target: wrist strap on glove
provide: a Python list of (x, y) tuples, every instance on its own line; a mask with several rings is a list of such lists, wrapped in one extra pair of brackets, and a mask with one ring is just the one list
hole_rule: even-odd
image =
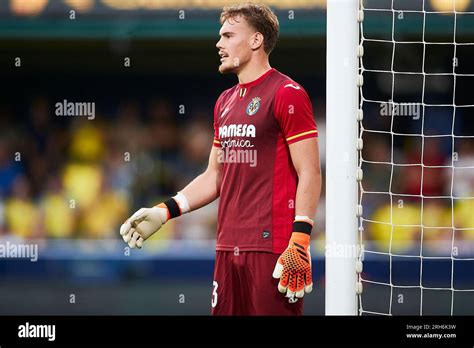
[(293, 223), (293, 232), (298, 232), (306, 234), (310, 236), (312, 231), (313, 224), (313, 220), (306, 216), (295, 216), (295, 219)]
[(190, 207), (187, 199), (180, 191), (174, 197), (170, 198), (164, 202), (157, 205), (155, 207), (166, 208), (168, 212), (168, 220), (173, 218), (178, 217), (190, 211)]

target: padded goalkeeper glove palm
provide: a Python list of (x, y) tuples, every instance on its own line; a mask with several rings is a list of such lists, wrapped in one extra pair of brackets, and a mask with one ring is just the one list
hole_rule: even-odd
[(313, 289), (310, 248), (310, 235), (305, 233), (297, 232), (293, 232), (287, 248), (278, 259), (273, 274), (273, 278), (279, 278), (278, 290), (282, 293), (286, 293), (286, 297), (287, 297), (296, 302), (295, 298), (302, 298), (305, 293), (310, 293)]
[(142, 248), (143, 242), (160, 229), (169, 219), (169, 212), (167, 207), (163, 202), (157, 206), (150, 208), (141, 208), (130, 217), (120, 228), (120, 233), (124, 241), (132, 248)]

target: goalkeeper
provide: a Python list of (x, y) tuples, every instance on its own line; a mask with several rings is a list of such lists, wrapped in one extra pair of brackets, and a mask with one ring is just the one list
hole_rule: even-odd
[[(219, 198), (216, 257), (211, 303), (213, 315), (301, 315), (303, 311), (303, 296), (313, 288), (311, 268), (310, 238), (321, 188), (321, 178), (316, 126), (310, 100), (302, 86), (270, 66), (269, 55), (275, 46), (279, 30), (278, 19), (266, 5), (243, 4), (224, 8), (221, 17), (220, 39), (216, 45), (220, 58), (219, 73), (236, 73), (239, 83), (222, 93), (214, 106), (214, 143), (210, 153), (208, 168), (173, 197), (153, 207), (139, 209), (119, 228), (123, 239), (132, 248), (141, 248), (149, 237), (155, 233), (169, 220), (204, 206)], [(244, 154), (255, 161), (238, 161), (239, 155)]]

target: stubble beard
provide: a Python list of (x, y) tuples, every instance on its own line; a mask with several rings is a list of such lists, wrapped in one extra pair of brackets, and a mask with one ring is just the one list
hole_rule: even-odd
[(218, 68), (219, 72), (224, 75), (225, 74), (235, 73), (236, 72), (238, 67), (235, 66), (231, 64), (222, 63)]

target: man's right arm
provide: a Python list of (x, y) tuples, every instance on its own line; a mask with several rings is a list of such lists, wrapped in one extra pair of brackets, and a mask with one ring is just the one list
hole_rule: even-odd
[(219, 197), (220, 192), (221, 174), (221, 169), (222, 165), (218, 160), (218, 154), (220, 149), (214, 146), (213, 145), (210, 153), (208, 166), (206, 170), (192, 181), (183, 189), (180, 191), (187, 199), (191, 210), (196, 210), (210, 203)]
[(159, 230), (167, 221), (183, 214), (200, 208), (208, 204), (218, 198), (220, 193), (221, 175), (221, 164), (218, 159), (219, 157), (220, 144), (218, 134), (218, 124), (216, 121), (224, 92), (217, 99), (214, 109), (214, 141), (210, 153), (208, 166), (205, 172), (197, 177), (173, 197), (151, 208), (141, 208), (122, 224), (120, 228), (120, 233), (124, 241), (132, 248), (136, 247), (141, 248), (144, 241)]
[(157, 231), (170, 219), (181, 215), (190, 211), (198, 209), (210, 203), (219, 197), (221, 177), (221, 165), (218, 160), (219, 148), (213, 145), (210, 155), (208, 167), (205, 172), (198, 176), (174, 197), (151, 208), (141, 208), (121, 225), (120, 232), (125, 242), (132, 248), (136, 247), (141, 248), (144, 241)]

